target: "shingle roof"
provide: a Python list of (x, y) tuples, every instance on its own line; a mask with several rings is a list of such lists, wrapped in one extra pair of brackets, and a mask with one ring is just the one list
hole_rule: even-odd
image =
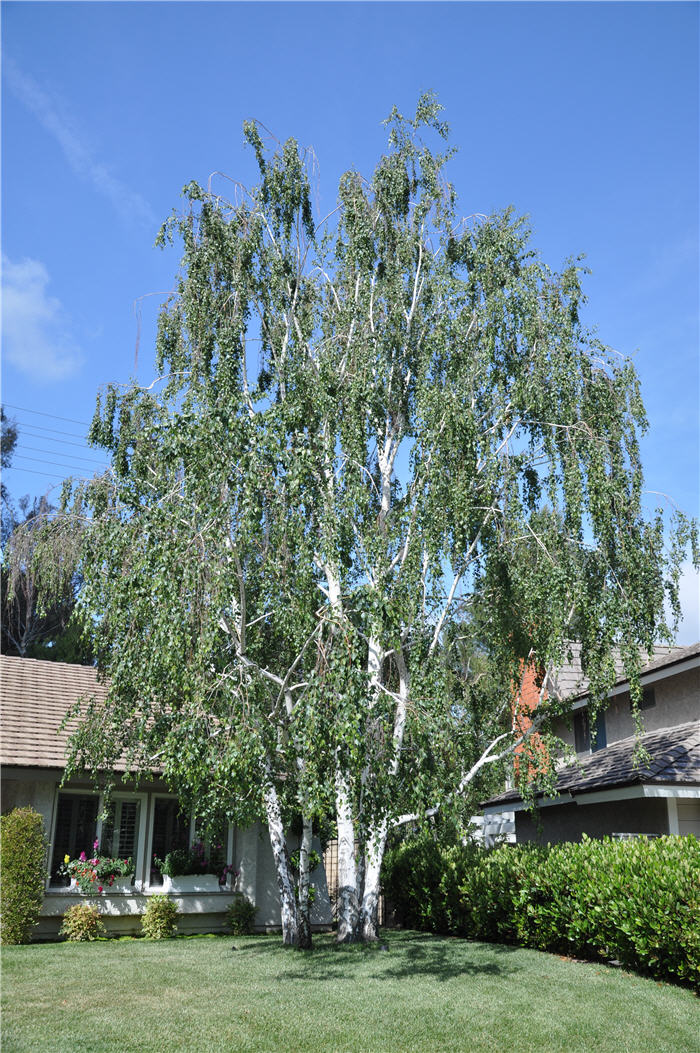
[(63, 663), (5, 656), (0, 656), (0, 685), (2, 700), (0, 711), (0, 763), (6, 765), (57, 768), (64, 768), (68, 738), (79, 722), (73, 718), (64, 730), (59, 730), (65, 714), (82, 697), (105, 698), (107, 689), (104, 684), (98, 684), (96, 668)]
[[(556, 793), (576, 795), (608, 788), (639, 784), (700, 786), (700, 721), (692, 721), (674, 727), (646, 733), (638, 739), (633, 736), (616, 742), (582, 760), (577, 761), (561, 769), (557, 776)], [(522, 799), (516, 790), (509, 790), (484, 802), (484, 806), (513, 803)], [(650, 759), (640, 764), (634, 763), (639, 746), (649, 753)]]
[[(587, 693), (589, 682), (582, 669), (581, 662), (581, 644), (573, 641), (569, 646), (571, 654), (571, 661), (567, 661), (559, 668), (554, 670), (548, 677), (548, 689), (554, 697), (561, 699), (582, 697)], [(700, 642), (686, 647), (677, 647), (662, 645), (655, 645), (653, 653), (653, 657), (644, 664), (641, 671), (641, 676), (700, 654)], [(616, 685), (625, 683), (627, 679), (621, 657), (615, 657)]]

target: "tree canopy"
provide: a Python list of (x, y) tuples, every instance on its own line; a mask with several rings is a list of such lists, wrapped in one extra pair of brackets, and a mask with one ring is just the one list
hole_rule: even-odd
[[(222, 810), (241, 823), (265, 814), (277, 863), (285, 940), (308, 942), (307, 856), (314, 819), (333, 813), (339, 838), (340, 940), (374, 936), (380, 863), (391, 826), (456, 801), (477, 777), (545, 731), (555, 703), (545, 700), (525, 733), (513, 719), (512, 702), (528, 662), (545, 669), (561, 661), (575, 631), (597, 701), (613, 679), (612, 653), (620, 650), (633, 683), (642, 651), (666, 634), (664, 602), (677, 612), (679, 561), (694, 529), (683, 519), (644, 518), (639, 438), (647, 423), (633, 364), (610, 350), (581, 323), (583, 267), (575, 258), (555, 273), (534, 252), (527, 223), (511, 211), (463, 218), (447, 175), (448, 131), (434, 96), (425, 95), (411, 120), (394, 110), (387, 121), (388, 147), (369, 179), (350, 169), (340, 180), (336, 210), (324, 219), (313, 214), (309, 157), (293, 139), (270, 145), (255, 122), (243, 127), (260, 169), (259, 184), (229, 195), (191, 183), (184, 189), (185, 209), (166, 221), (158, 240), (183, 244), (177, 287), (160, 314), (153, 385), (110, 387), (101, 394), (89, 438), (112, 455), (106, 475), (64, 491), (62, 514), (47, 522), (36, 561), (57, 581), (55, 553), (69, 547), (84, 579), (79, 602), (89, 617), (98, 664), (111, 685), (107, 709), (89, 708), (75, 744), (75, 761), (105, 767), (126, 747), (136, 773), (157, 767), (205, 816)], [(296, 896), (287, 858), (286, 831), (292, 815), (302, 815), (300, 880)]]
[[(75, 593), (79, 583), (64, 575), (59, 587), (41, 596), (36, 574), (32, 567), (33, 540), (37, 529), (55, 510), (45, 497), (30, 499), (29, 495), (22, 496), (16, 505), (3, 481), (0, 496), (0, 543), (5, 551), (0, 572), (0, 650), (3, 654), (85, 664), (92, 662), (89, 646), (84, 639), (78, 619), (73, 617), (75, 606)], [(1, 408), (0, 467), (4, 470), (10, 467), (19, 436), (18, 425)]]

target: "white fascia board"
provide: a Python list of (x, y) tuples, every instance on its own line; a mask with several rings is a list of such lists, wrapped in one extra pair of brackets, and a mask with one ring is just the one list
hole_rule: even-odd
[(700, 799), (700, 786), (676, 786), (644, 786), (644, 797)]
[[(543, 798), (537, 802), (539, 808), (572, 803), (582, 806), (589, 804), (604, 803), (620, 800), (644, 798), (669, 798), (700, 799), (700, 786), (658, 785), (636, 785), (597, 791), (560, 795), (554, 798)], [(493, 806), (484, 809), (484, 815), (493, 815), (508, 810), (513, 812), (526, 810), (529, 806), (520, 800), (499, 806)]]
[[(499, 814), (508, 811), (512, 812), (528, 810), (530, 806), (521, 801), (505, 802), (500, 805), (491, 806), (483, 809), (484, 816)], [(566, 794), (551, 798), (545, 797), (537, 801), (538, 808), (556, 805), (573, 803), (570, 795)]]
[[(700, 667), (700, 655), (695, 655), (681, 662), (656, 669), (640, 676), (640, 683), (642, 687), (647, 687), (659, 681)], [(629, 693), (629, 681), (623, 681), (610, 689), (607, 695), (608, 700), (620, 695)], [(588, 706), (588, 695), (584, 695), (572, 704), (571, 708), (572, 712)]]
[(700, 787), (670, 785), (666, 786), (654, 785), (636, 785), (578, 794), (575, 799), (577, 804), (582, 805), (638, 798), (700, 798)]
[(575, 798), (576, 803), (580, 805), (613, 802), (611, 801), (641, 798), (645, 796), (645, 787), (637, 785), (578, 794)]

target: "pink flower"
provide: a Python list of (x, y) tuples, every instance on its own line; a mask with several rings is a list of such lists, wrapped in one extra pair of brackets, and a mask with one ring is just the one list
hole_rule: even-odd
[(101, 893), (103, 890), (102, 886), (99, 886), (97, 891)]
[(85, 851), (83, 851), (80, 853), (79, 860), (82, 861), (86, 861), (86, 855)]
[(99, 845), (99, 842), (96, 838), (93, 843), (93, 850), (95, 854), (97, 854)]

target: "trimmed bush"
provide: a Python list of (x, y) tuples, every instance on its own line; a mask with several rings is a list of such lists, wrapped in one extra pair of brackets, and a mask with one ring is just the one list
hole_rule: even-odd
[(446, 848), (430, 833), (426, 833), (386, 850), (383, 869), (383, 885), (385, 894), (391, 902), (396, 920), (403, 927), (425, 931), (445, 932), (450, 928), (446, 915), (446, 906), (441, 887), (441, 881), (445, 867)]
[(162, 939), (171, 938), (175, 932), (178, 913), (176, 904), (165, 895), (158, 894), (150, 897), (146, 910), (141, 919), (141, 923), (144, 936), (151, 939)]
[(247, 935), (253, 933), (256, 913), (256, 906), (241, 893), (235, 893), (233, 901), (227, 911), (227, 919), (228, 927), (234, 935)]
[(107, 936), (98, 908), (90, 903), (76, 903), (66, 911), (59, 934), (65, 936), (68, 941), (79, 942), (93, 941)]
[(16, 809), (0, 818), (0, 852), (2, 871), (2, 882), (0, 888), (0, 911), (2, 915), (2, 927), (1, 938), (3, 944), (24, 944), (30, 942), (32, 930), (38, 921), (43, 900), (46, 878), (46, 859), (47, 847), (42, 817), (30, 807)]
[(593, 959), (613, 960), (655, 978), (675, 980), (700, 989), (700, 842), (693, 836), (623, 841), (583, 839), (580, 843), (564, 843), (553, 846), (509, 845), (490, 851), (467, 845), (442, 846), (427, 834), (404, 844), (387, 855), (384, 886), (400, 918), (413, 927), (485, 940), (510, 943)]

